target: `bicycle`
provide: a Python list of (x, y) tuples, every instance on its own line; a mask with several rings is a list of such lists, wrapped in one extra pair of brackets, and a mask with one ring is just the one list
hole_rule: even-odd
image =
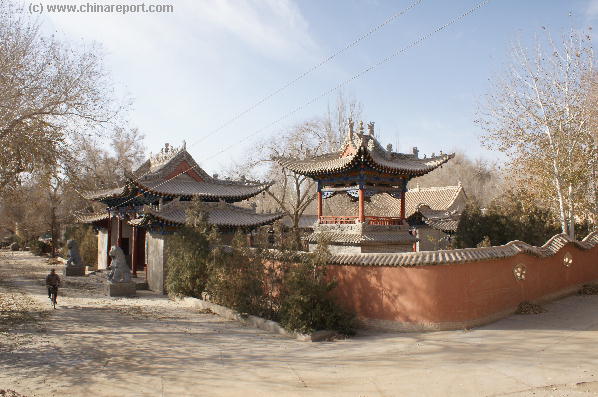
[(55, 308), (56, 310), (57, 299), (58, 287), (56, 286), (51, 286), (49, 287), (50, 291), (50, 300), (54, 310)]

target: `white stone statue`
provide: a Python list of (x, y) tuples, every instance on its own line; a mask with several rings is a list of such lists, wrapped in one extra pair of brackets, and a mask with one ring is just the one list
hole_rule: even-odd
[(121, 248), (117, 246), (112, 246), (110, 250), (109, 254), (112, 259), (110, 266), (111, 270), (108, 275), (108, 281), (115, 283), (124, 282), (126, 283), (131, 282), (131, 272), (127, 264), (125, 256)]
[(67, 267), (80, 267), (84, 266), (80, 255), (77, 242), (74, 240), (68, 240), (67, 243), (68, 253), (69, 251), (68, 258), (66, 264)]

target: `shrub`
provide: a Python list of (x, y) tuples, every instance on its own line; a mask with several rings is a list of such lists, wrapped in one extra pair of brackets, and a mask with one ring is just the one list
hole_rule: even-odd
[(40, 240), (36, 239), (30, 241), (28, 245), (32, 254), (39, 256), (40, 256), (45, 253), (49, 253), (51, 250), (51, 246), (48, 244)]
[(230, 249), (220, 247), (213, 250), (213, 259), (209, 265), (209, 273), (206, 290), (211, 300), (217, 303), (234, 309), (240, 312), (272, 318), (275, 314), (269, 310), (265, 281), (266, 271), (260, 253), (250, 249), (247, 244), (246, 236), (238, 230), (233, 239)]
[(210, 254), (209, 243), (205, 235), (194, 228), (185, 226), (169, 237), (167, 246), (168, 268), (166, 279), (166, 289), (169, 294), (175, 296), (183, 296), (200, 297), (206, 286), (208, 262), (211, 256)]
[(203, 292), (207, 293), (213, 302), (245, 313), (280, 321), (282, 326), (292, 331), (307, 333), (317, 330), (334, 330), (349, 335), (354, 333), (354, 317), (335, 303), (333, 293), (336, 283), (329, 281), (326, 275), (326, 263), (329, 256), (326, 246), (322, 245), (315, 254), (300, 256), (294, 249), (294, 238), (286, 238), (280, 234), (275, 237), (265, 228), (258, 236), (258, 243), (269, 248), (273, 236), (278, 248), (277, 260), (278, 266), (265, 265), (267, 251), (263, 248), (249, 248), (245, 234), (240, 230), (235, 234), (230, 247), (223, 246), (218, 232), (206, 222), (207, 217), (202, 203), (196, 201), (192, 205), (187, 216), (188, 226), (175, 233), (168, 241), (168, 269), (166, 283), (167, 292), (171, 295), (201, 297)]
[(510, 191), (496, 199), (483, 211), (477, 202), (469, 202), (462, 214), (455, 236), (455, 247), (460, 248), (467, 248), (479, 246), (502, 245), (514, 240), (520, 240), (533, 245), (539, 246), (543, 244), (551, 237), (559, 232), (549, 211), (525, 200), (521, 193)]
[(355, 325), (354, 316), (338, 305), (333, 297), (332, 292), (336, 286), (336, 282), (328, 280), (326, 273), (326, 262), (328, 255), (326, 246), (319, 246), (313, 257), (308, 259), (289, 269), (284, 280), (282, 301), (280, 313), (281, 325), (290, 330), (305, 333), (310, 333), (317, 330), (334, 330), (347, 335), (354, 334)]

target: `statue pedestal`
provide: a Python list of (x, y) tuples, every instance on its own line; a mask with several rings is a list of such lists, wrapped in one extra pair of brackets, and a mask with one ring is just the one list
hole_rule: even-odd
[(106, 288), (106, 294), (111, 297), (121, 297), (136, 296), (136, 286), (135, 282), (108, 282)]
[(64, 275), (67, 276), (85, 276), (86, 272), (85, 266), (66, 266), (64, 270)]

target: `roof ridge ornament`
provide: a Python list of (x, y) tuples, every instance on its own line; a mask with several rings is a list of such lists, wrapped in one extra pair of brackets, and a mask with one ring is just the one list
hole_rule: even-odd
[(367, 124), (368, 128), (368, 132), (370, 136), (374, 137), (374, 126), (375, 122), (372, 121)]
[(165, 143), (164, 147), (160, 151), (160, 152), (154, 155), (151, 155), (149, 159), (150, 163), (150, 171), (154, 171), (169, 161), (174, 157), (181, 152), (186, 150), (186, 144), (184, 140), (181, 147), (172, 147), (169, 143)]

